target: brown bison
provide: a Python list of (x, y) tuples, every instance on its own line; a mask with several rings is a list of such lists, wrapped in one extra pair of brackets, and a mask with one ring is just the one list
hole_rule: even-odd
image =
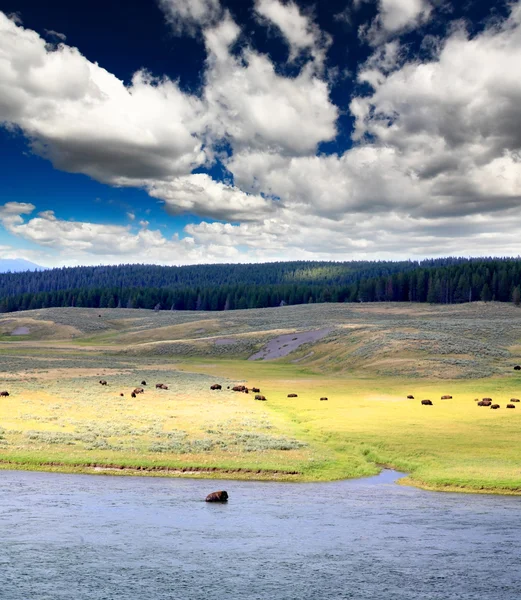
[(144, 393), (144, 392), (143, 388), (135, 388), (134, 391), (135, 394), (139, 394)]
[(120, 393), (120, 397), (124, 397), (124, 393)]
[(445, 395), (441, 397), (441, 400), (450, 399), (452, 399), (452, 396), (450, 395)]
[(328, 398), (326, 397), (322, 397), (321, 396), (320, 401), (328, 401)]
[(141, 385), (147, 385), (146, 381), (144, 379), (141, 383)]
[(239, 386), (234, 386), (232, 389), (232, 391), (239, 392), (247, 392), (248, 388), (246, 386), (242, 385), (237, 385)]
[(108, 385), (107, 381), (105, 380), (100, 380), (99, 383), (104, 386)]
[(488, 400), (483, 400), (477, 403), (478, 406), (483, 406), (487, 407), (491, 406), (492, 402)]
[(408, 394), (407, 399), (414, 399), (414, 396), (413, 395), (409, 395)]
[(492, 402), (492, 398), (482, 398), (482, 401), (487, 402)]
[(492, 409), (499, 409), (500, 407), (500, 405), (498, 404), (493, 404), (489, 407)]
[(137, 396), (137, 395), (133, 390), (131, 393), (131, 397), (134, 398), (138, 397)]
[(218, 502), (222, 503), (228, 501), (228, 493), (225, 491), (218, 491), (211, 493), (206, 497), (205, 501), (208, 502)]
[(421, 405), (428, 405), (432, 406), (433, 404), (431, 400), (429, 399), (425, 399), (421, 401)]
[(7, 397), (9, 396), (9, 392), (7, 391), (1, 391), (0, 394), (1, 397)]
[(263, 395), (258, 394), (256, 395), (255, 396), (255, 400), (264, 401), (266, 401), (266, 397)]
[(289, 393), (287, 397), (290, 398), (297, 398), (298, 396), (297, 394), (293, 393), (290, 394)]
[(168, 386), (162, 383), (159, 383), (155, 385), (156, 389), (160, 389), (167, 390), (169, 389)]
[(511, 398), (510, 401), (512, 403), (519, 403), (520, 401), (519, 399), (515, 398)]
[(254, 393), (260, 393), (261, 390), (258, 388), (254, 387), (250, 390)]
[(521, 370), (521, 366), (517, 365), (514, 367), (514, 370), (519, 371)]
[(210, 386), (211, 391), (212, 390), (222, 390), (222, 385), (218, 384), (214, 384)]
[(514, 409), (516, 408), (514, 404), (508, 404), (507, 403), (506, 408), (510, 409)]

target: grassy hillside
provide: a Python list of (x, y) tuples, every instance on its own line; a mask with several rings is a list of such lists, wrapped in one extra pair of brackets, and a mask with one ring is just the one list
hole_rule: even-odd
[[(0, 453), (3, 467), (134, 473), (138, 470), (156, 474), (302, 480), (324, 480), (374, 474), (383, 463), (407, 471), (413, 484), (435, 489), (521, 493), (521, 460), (518, 455), (521, 404), (514, 410), (504, 408), (511, 397), (521, 397), (521, 375), (512, 367), (521, 361), (521, 310), (509, 305), (475, 303), (455, 306), (387, 304), (357, 305), (311, 305), (219, 313), (101, 309), (48, 309), (5, 315), (0, 318), (0, 368), (4, 374), (0, 387), (11, 395), (0, 399)], [(238, 383), (260, 387), (268, 402), (254, 401), (254, 396), (226, 389)], [(474, 399), (489, 395), (502, 406), (498, 411), (477, 407)], [(145, 393), (131, 399), (130, 392), (146, 379)], [(208, 390), (214, 381), (224, 385), (221, 393)], [(423, 398), (433, 399), (434, 407), (420, 406)], [(155, 390), (157, 381), (169, 385), (169, 390)], [(439, 400), (445, 393), (453, 396), (453, 400)], [(99, 386), (100, 378), (108, 380), (108, 386)]]

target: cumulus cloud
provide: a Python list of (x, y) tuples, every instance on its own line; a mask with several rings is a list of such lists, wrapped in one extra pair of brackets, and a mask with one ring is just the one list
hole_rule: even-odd
[(361, 37), (367, 39), (371, 44), (375, 45), (380, 43), (389, 37), (417, 27), (425, 23), (430, 19), (433, 7), (429, 0), (378, 0), (378, 13), (376, 17), (368, 27), (362, 27), (361, 32)]
[(150, 195), (164, 201), (167, 212), (174, 215), (186, 212), (198, 214), (202, 212), (210, 217), (235, 221), (239, 220), (244, 221), (258, 219), (261, 215), (273, 211), (273, 202), (259, 195), (248, 194), (237, 188), (214, 180), (206, 174), (193, 174), (193, 175), (177, 178), (169, 182), (161, 182), (148, 189)]
[[(0, 119), (22, 128), (30, 136), (35, 150), (51, 159), (58, 168), (82, 172), (112, 184), (141, 186), (173, 216), (183, 212), (202, 214), (208, 221), (187, 225), (183, 237), (166, 239), (161, 233), (132, 222), (128, 227), (68, 222), (47, 211), (29, 218), (36, 209), (32, 204), (9, 203), (0, 208), (0, 223), (11, 234), (82, 261), (142, 262), (145, 258), (165, 263), (287, 259), (292, 258), (399, 258), (435, 255), (518, 254), (521, 224), (521, 2), (516, 2), (508, 18), (490, 25), (471, 37), (461, 26), (433, 45), (429, 59), (410, 58), (397, 39), (382, 42), (357, 73), (359, 88), (369, 92), (345, 100), (345, 105), (337, 108), (314, 60), (308, 60), (294, 77), (283, 77), (269, 58), (249, 46), (236, 47), (241, 31), (228, 13), (216, 25), (205, 26), (203, 37), (208, 54), (201, 97), (184, 94), (174, 82), (138, 73), (129, 87), (64, 44), (51, 51), (37, 34), (0, 19)], [(349, 149), (328, 155), (316, 153), (320, 143), (336, 139), (338, 114), (349, 109), (355, 121)], [(230, 149), (222, 160), (231, 174), (228, 184), (192, 171), (217, 153), (223, 139)], [(425, 11), (392, 23), (384, 20), (380, 9), (379, 28), (390, 33), (403, 31), (428, 17)], [(259, 0), (258, 5), (288, 7), (288, 3)]]
[[(160, 231), (147, 229), (148, 223), (144, 222), (142, 228), (135, 232), (131, 227), (84, 222), (67, 221), (58, 218), (52, 210), (43, 211), (28, 220), (24, 219), (36, 209), (32, 204), (10, 202), (0, 208), (0, 222), (10, 234), (36, 244), (49, 252), (40, 257), (45, 266), (56, 264), (88, 264), (132, 262), (151, 262), (161, 264), (182, 264), (231, 261), (240, 258), (240, 253), (233, 247), (211, 243), (202, 246), (195, 243), (192, 237), (181, 238), (177, 235), (167, 239)], [(2, 251), (5, 256), (10, 253), (5, 246)]]
[(223, 11), (220, 4), (220, 0), (159, 0), (159, 5), (164, 12), (167, 20), (177, 35), (184, 33), (191, 35), (196, 34), (200, 28), (204, 28), (216, 23)]
[(186, 173), (206, 160), (198, 134), (205, 127), (203, 106), (199, 99), (181, 92), (176, 83), (167, 79), (155, 80), (143, 71), (137, 72), (129, 86), (96, 64), (89, 61), (76, 49), (62, 44), (56, 48), (48, 46), (36, 32), (21, 28), (0, 12), (0, 121), (21, 128), (30, 139), (34, 151), (52, 161), (56, 168), (67, 171), (84, 173), (104, 183), (116, 183)]
[(290, 51), (289, 60), (293, 61), (303, 52), (308, 51), (320, 65), (324, 61), (327, 48), (330, 44), (330, 40), (310, 18), (302, 14), (300, 8), (293, 1), (269, 0), (256, 0), (255, 7), (256, 12), (261, 18), (277, 27), (289, 45)]
[(229, 16), (216, 27), (206, 32), (205, 37), (209, 55), (204, 96), (210, 111), (210, 119), (215, 136), (229, 139), (235, 149), (247, 147), (268, 148), (285, 154), (297, 154), (314, 153), (319, 142), (333, 139), (336, 134), (337, 107), (330, 101), (328, 84), (316, 74), (313, 65), (307, 64), (297, 77), (291, 78), (277, 74), (274, 66), (267, 56), (258, 53), (249, 47), (244, 48), (239, 56), (232, 54), (230, 48), (240, 31)]

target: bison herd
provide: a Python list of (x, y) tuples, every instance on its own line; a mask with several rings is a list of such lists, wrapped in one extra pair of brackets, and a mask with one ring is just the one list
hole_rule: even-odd
[[(479, 407), (489, 407), (494, 410), (501, 408), (499, 404), (493, 402), (492, 398), (486, 397), (480, 400), (476, 397), (475, 401)], [(506, 405), (506, 408), (511, 409), (515, 409), (516, 407), (514, 403), (518, 403), (521, 401), (516, 398), (511, 398), (510, 403)], [(428, 406), (433, 406), (433, 402), (429, 399), (421, 400), (421, 405)], [(445, 395), (441, 396), (441, 400), (453, 399), (451, 395)], [(408, 394), (407, 399), (414, 399), (414, 396)]]
[[(261, 392), (260, 388), (256, 387), (249, 388), (244, 385), (236, 385), (232, 387), (228, 386), (227, 389), (231, 389), (231, 391), (236, 392), (246, 393), (247, 394), (251, 392), (255, 394), (254, 399), (258, 401), (265, 401), (268, 399), (259, 392)], [(210, 386), (210, 390), (215, 391), (223, 389), (222, 385), (215, 383)], [(287, 394), (287, 398), (298, 398), (298, 394), (294, 393)], [(321, 397), (319, 401), (326, 401), (329, 399), (326, 397)]]
[[(132, 398), (136, 398), (140, 394), (144, 393), (144, 387), (136, 387), (130, 394)], [(169, 390), (168, 386), (162, 383), (156, 383), (156, 389)], [(100, 385), (104, 386), (108, 386), (108, 382), (103, 379), (99, 381)], [(141, 386), (146, 386), (147, 382), (145, 380), (141, 381)], [(124, 392), (120, 392), (120, 397), (124, 397)], [(5, 394), (1, 393), (0, 395), (9, 395), (6, 391)]]

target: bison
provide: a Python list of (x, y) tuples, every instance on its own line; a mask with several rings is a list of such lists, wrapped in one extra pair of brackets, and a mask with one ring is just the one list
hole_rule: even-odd
[(510, 401), (512, 403), (519, 403), (520, 401), (519, 399), (515, 398), (511, 398)]
[(414, 399), (414, 396), (413, 395), (409, 395), (408, 394), (407, 399)]
[(9, 396), (9, 392), (7, 391), (1, 391), (0, 394), (1, 397), (7, 397)]
[(441, 397), (441, 400), (450, 399), (452, 399), (452, 396), (450, 395), (445, 395)]
[(261, 390), (259, 388), (253, 387), (251, 391), (254, 393), (260, 393)]
[(255, 396), (255, 400), (264, 401), (266, 401), (266, 397), (263, 395), (258, 394), (256, 395)]
[(328, 398), (326, 397), (322, 397), (321, 396), (320, 401), (328, 401)]
[(138, 397), (137, 396), (136, 392), (132, 391), (131, 393), (131, 397), (134, 398)]
[(492, 398), (482, 398), (482, 401), (487, 402), (492, 402)]
[(124, 397), (124, 393), (120, 393), (120, 397)]
[(135, 388), (134, 391), (135, 394), (139, 394), (144, 393), (144, 392), (143, 388)]
[(298, 395), (294, 393), (291, 393), (286, 397), (291, 398), (297, 398), (298, 396)]
[(211, 493), (206, 497), (205, 501), (208, 502), (218, 502), (223, 503), (228, 501), (228, 493), (225, 491), (217, 491)]
[(214, 384), (210, 386), (211, 391), (212, 390), (222, 390), (222, 385), (218, 384)]
[(487, 400), (482, 400), (477, 403), (478, 406), (483, 406), (487, 407), (491, 406), (492, 402)]
[(99, 383), (104, 386), (108, 385), (107, 381), (105, 380), (100, 380)]
[(506, 408), (510, 409), (514, 409), (516, 408), (514, 404), (508, 404), (507, 403)]
[(146, 381), (144, 379), (141, 383), (141, 385), (147, 385)]
[(421, 405), (428, 405), (432, 406), (433, 404), (431, 400), (429, 399), (425, 399), (421, 401)]
[(489, 407), (492, 409), (499, 409), (500, 407), (500, 405), (498, 404), (493, 404)]
[(519, 371), (521, 370), (521, 366), (517, 365), (515, 367), (514, 365), (514, 370)]
[(162, 383), (159, 383), (155, 385), (156, 389), (160, 389), (167, 390), (169, 389), (168, 386)]
[(239, 392), (245, 392), (249, 389), (246, 386), (242, 385), (237, 385), (232, 388), (232, 391)]

